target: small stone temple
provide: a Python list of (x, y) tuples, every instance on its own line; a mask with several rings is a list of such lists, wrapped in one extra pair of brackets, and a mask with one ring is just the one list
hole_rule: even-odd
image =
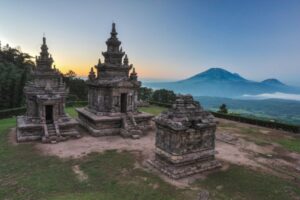
[(204, 171), (219, 167), (222, 165), (215, 159), (215, 140), (216, 122), (213, 116), (208, 112), (203, 110), (199, 103), (199, 102), (193, 100), (192, 95), (178, 95), (175, 104), (173, 104), (172, 108), (158, 116), (154, 120), (157, 126), (155, 148), (155, 156), (154, 160), (149, 160), (150, 164), (173, 179), (177, 179)]
[(121, 136), (126, 137), (138, 138), (146, 133), (151, 127), (151, 121), (152, 115), (137, 111), (138, 90), (142, 84), (137, 78), (137, 74), (132, 64), (130, 64), (127, 56), (120, 46), (122, 44), (118, 39), (115, 25), (113, 22), (110, 38), (106, 41), (107, 51), (101, 53), (104, 57), (104, 63), (99, 59), (98, 63), (95, 67), (96, 73), (92, 67), (91, 69), (87, 83), (88, 87), (88, 106), (86, 107), (77, 109), (78, 115), (78, 120), (93, 136), (116, 135), (120, 134)]
[(25, 141), (40, 140), (44, 142), (57, 142), (73, 137), (80, 137), (79, 133), (77, 130), (78, 122), (67, 115), (64, 110), (65, 104), (65, 99), (68, 93), (68, 92), (63, 81), (61, 73), (55, 67), (52, 67), (53, 60), (51, 56), (48, 52), (48, 48), (46, 42), (46, 38), (43, 36), (43, 43), (41, 47), (41, 51), (40, 56), (36, 57), (36, 67), (33, 71), (33, 80), (27, 83), (24, 89), (26, 100), (27, 111), (25, 115), (17, 117), (17, 141), (21, 142)]

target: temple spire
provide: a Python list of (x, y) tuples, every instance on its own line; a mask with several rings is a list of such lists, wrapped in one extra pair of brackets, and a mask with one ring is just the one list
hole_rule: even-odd
[(112, 28), (111, 35), (112, 37), (116, 37), (117, 33), (116, 30), (115, 23), (112, 23)]
[(41, 46), (41, 49), (40, 56), (36, 58), (37, 66), (38, 68), (42, 67), (40, 68), (51, 68), (52, 62), (53, 64), (53, 59), (51, 55), (50, 55), (48, 51), (48, 47), (46, 43), (46, 38), (44, 34), (43, 37), (43, 42)]
[(116, 27), (115, 23), (112, 24), (111, 35), (106, 42), (107, 47), (107, 51), (106, 52), (102, 52), (102, 55), (105, 57), (104, 62), (105, 63), (113, 64), (115, 65), (119, 65), (119, 67), (122, 63), (122, 57), (123, 57), (125, 53), (121, 49), (120, 47), (121, 43), (118, 39), (117, 36)]
[(43, 36), (43, 43), (41, 47), (41, 54), (40, 52), (41, 56), (43, 56), (48, 57), (49, 53), (48, 52), (48, 48), (46, 42), (46, 38), (47, 37)]

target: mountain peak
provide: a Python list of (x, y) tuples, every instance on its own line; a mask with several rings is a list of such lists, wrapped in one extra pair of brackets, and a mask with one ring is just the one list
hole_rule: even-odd
[(239, 81), (243, 81), (247, 80), (245, 79), (238, 74), (236, 73), (232, 73), (222, 68), (211, 68), (201, 73), (197, 74), (194, 76), (187, 79), (188, 80), (226, 80)]
[(273, 78), (269, 78), (271, 79), (267, 79), (263, 81), (262, 82), (262, 83), (270, 85), (277, 85), (278, 86), (279, 85), (284, 86), (285, 84), (281, 82), (277, 79)]

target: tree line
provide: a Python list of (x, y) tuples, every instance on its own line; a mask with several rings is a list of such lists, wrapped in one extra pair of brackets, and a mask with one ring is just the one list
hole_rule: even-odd
[[(20, 48), (16, 47), (16, 48), (9, 46), (8, 44), (2, 47), (0, 42), (0, 110), (12, 108), (20, 107), (25, 105), (25, 98), (23, 90), (26, 83), (32, 79), (32, 70), (34, 70), (36, 66), (32, 59), (33, 57), (27, 53), (22, 52)], [(82, 101), (87, 100), (87, 87), (84, 80), (78, 78), (74, 72), (70, 70), (67, 74), (62, 74), (64, 80), (66, 84), (69, 89), (68, 101)]]
[(0, 109), (12, 108), (17, 107), (24, 105), (25, 97), (24, 99), (23, 89), (27, 81), (31, 79), (30, 71), (34, 68), (34, 64), (31, 59), (32, 57), (28, 54), (23, 52), (18, 48), (11, 48), (8, 44), (3, 47), (2, 48), (0, 43)]
[(162, 103), (167, 104), (172, 104), (175, 102), (176, 98), (176, 94), (172, 90), (168, 90), (164, 89), (154, 90), (150, 88), (145, 87), (141, 87), (139, 90), (138, 95), (139, 100), (146, 101), (153, 101)]

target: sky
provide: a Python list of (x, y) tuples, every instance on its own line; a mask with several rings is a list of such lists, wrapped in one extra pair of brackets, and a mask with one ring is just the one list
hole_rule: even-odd
[(129, 62), (133, 64), (141, 80), (175, 80), (184, 79), (213, 67), (221, 67), (232, 72), (236, 72), (248, 79), (259, 81), (269, 78), (277, 78), (287, 84), (300, 85), (300, 0), (294, 0), (168, 0), (113, 0), (109, 1), (93, 0), (0, 0), (0, 41), (4, 44), (8, 43), (12, 46), (19, 46), (23, 52), (27, 52), (34, 56), (39, 54), (43, 33), (45, 33), (49, 50), (53, 57), (56, 65), (63, 73), (71, 69), (81, 76), (86, 76), (91, 67), (97, 63), (98, 58), (102, 58), (101, 52), (106, 50), (105, 42), (109, 36), (112, 22), (116, 23), (118, 37), (122, 42), (122, 46), (128, 55)]

